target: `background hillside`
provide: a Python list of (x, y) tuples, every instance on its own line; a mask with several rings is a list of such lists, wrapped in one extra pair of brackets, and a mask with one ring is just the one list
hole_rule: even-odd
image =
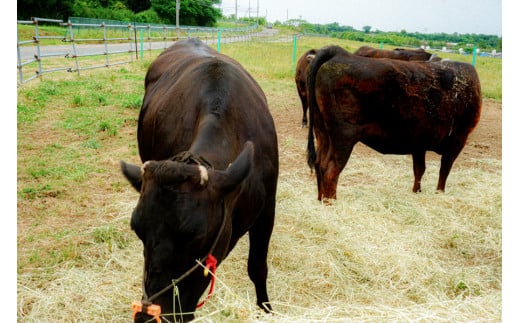
[[(319, 34), (341, 39), (366, 42), (392, 44), (403, 46), (441, 48), (445, 47), (456, 49), (462, 48), (466, 52), (471, 52), (475, 47), (481, 50), (502, 52), (502, 38), (495, 35), (447, 33), (422, 34), (417, 32), (410, 33), (405, 30), (398, 32), (385, 32), (377, 30), (372, 30), (372, 26), (364, 26), (361, 30), (357, 30), (351, 26), (343, 26), (335, 22), (327, 24), (313, 24), (303, 20), (293, 20), (269, 22), (264, 18), (241, 18), (237, 21), (234, 15), (224, 16), (219, 6), (221, 0), (182, 0), (179, 17), (179, 25), (204, 26), (216, 26), (229, 23), (229, 21), (270, 26), (289, 29), (306, 34)], [(95, 18), (146, 23), (176, 24), (176, 1), (168, 0), (53, 0), (49, 1), (29, 0), (18, 0), (17, 5), (17, 16), (18, 20), (30, 19), (32, 17), (38, 17), (67, 20), (71, 17)]]

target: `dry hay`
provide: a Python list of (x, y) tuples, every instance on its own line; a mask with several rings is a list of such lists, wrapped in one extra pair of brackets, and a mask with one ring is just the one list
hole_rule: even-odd
[[(486, 172), (479, 169), (453, 169), (446, 194), (434, 194), (438, 162), (429, 162), (421, 194), (411, 194), (411, 159), (402, 156), (364, 157), (354, 153), (348, 168), (341, 175), (337, 201), (328, 207), (316, 200), (315, 180), (306, 167), (281, 172), (277, 198), (277, 215), (268, 258), (269, 269), (268, 289), (274, 310), (274, 315), (267, 315), (257, 310), (253, 285), (247, 276), (246, 267), (248, 240), (244, 237), (217, 271), (216, 293), (197, 314), (196, 322), (238, 321), (243, 322), (337, 322), (354, 321), (379, 322), (412, 321), (416, 322), (501, 321), (501, 211), (500, 194), (501, 184), (500, 163), (494, 159), (481, 161), (494, 165), (497, 172)], [(99, 244), (87, 254), (84, 268), (63, 267), (52, 273), (42, 273), (50, 283), (33, 290), (20, 282), (18, 289), (19, 316), (28, 322), (73, 321), (129, 321), (131, 301), (139, 298), (142, 266), (141, 243), (127, 231), (132, 242), (125, 249)], [(120, 210), (110, 219), (112, 225), (128, 231), (128, 216), (135, 202), (133, 194), (127, 194), (126, 200), (107, 207)]]

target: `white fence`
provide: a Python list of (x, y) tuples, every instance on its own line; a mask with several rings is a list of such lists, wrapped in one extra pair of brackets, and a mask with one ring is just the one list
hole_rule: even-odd
[[(125, 64), (143, 58), (144, 53), (167, 48), (174, 42), (182, 38), (196, 37), (208, 43), (217, 44), (219, 51), (221, 43), (248, 41), (254, 38), (270, 36), (259, 32), (257, 26), (251, 26), (243, 28), (176, 27), (172, 26), (115, 22), (85, 23), (49, 19), (41, 18), (33, 18), (29, 21), (18, 21), (18, 25), (34, 25), (34, 34), (31, 39), (20, 39), (20, 33), (18, 27), (17, 52), (18, 83), (24, 83), (48, 73), (59, 71), (65, 71), (79, 73), (83, 70)], [(39, 27), (42, 22), (48, 25), (57, 26), (64, 36), (48, 36), (41, 32)], [(105, 56), (104, 62), (99, 65), (99, 56)], [(87, 60), (93, 56), (98, 56), (96, 60)], [(61, 41), (62, 45), (55, 45)]]

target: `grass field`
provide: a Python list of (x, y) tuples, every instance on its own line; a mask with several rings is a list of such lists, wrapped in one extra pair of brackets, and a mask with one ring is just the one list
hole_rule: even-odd
[[(300, 129), (301, 111), (291, 68), (292, 43), (225, 44), (221, 52), (236, 58), (256, 78), (265, 92), (277, 127), (280, 156), (280, 172), (275, 225), (270, 247), (268, 289), (275, 313), (267, 316), (256, 309), (254, 291), (246, 272), (247, 240), (243, 238), (218, 269), (216, 291), (212, 299), (196, 313), (198, 322), (501, 322), (502, 315), (502, 162), (500, 153), (479, 154), (479, 142), (472, 142), (455, 163), (444, 194), (434, 194), (440, 158), (428, 155), (422, 194), (411, 194), (412, 178), (411, 156), (385, 156), (357, 147), (340, 178), (337, 201), (328, 207), (318, 202), (316, 184), (305, 162), (306, 129)], [(87, 71), (80, 76), (70, 73), (55, 73), (17, 87), (17, 320), (25, 322), (128, 322), (131, 316), (130, 303), (141, 298), (142, 245), (129, 226), (129, 217), (139, 197), (120, 174), (118, 160), (141, 164), (137, 154), (136, 124), (143, 93), (144, 75), (154, 56), (146, 56), (145, 60), (121, 66)], [(487, 105), (502, 106), (501, 61), (479, 57), (477, 65)], [(303, 38), (298, 42), (298, 58), (305, 50), (335, 43), (354, 51), (362, 44), (325, 38)], [(471, 56), (455, 57), (471, 62)]]

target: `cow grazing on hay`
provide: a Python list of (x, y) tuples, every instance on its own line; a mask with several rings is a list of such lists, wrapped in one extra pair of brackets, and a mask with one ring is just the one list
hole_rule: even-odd
[[(425, 169), (425, 151), (434, 151), (442, 156), (437, 191), (444, 191), (447, 177), (455, 160), (463, 148), (469, 135), (479, 121), (482, 101), (479, 78), (474, 67), (469, 64), (451, 61), (441, 62), (411, 62), (396, 60), (367, 58), (354, 55), (337, 46), (329, 46), (319, 50), (309, 66), (307, 89), (309, 103), (308, 165), (317, 172), (318, 199), (335, 199), (338, 178), (349, 158), (355, 144), (359, 141), (383, 154), (411, 154), (413, 158), (414, 185), (413, 192), (421, 191), (421, 179)], [(317, 149), (313, 142), (316, 135)]]
[[(435, 54), (429, 53), (422, 49), (407, 49), (397, 48), (393, 50), (376, 49), (369, 46), (362, 46), (353, 54), (360, 56), (366, 57), (395, 59), (409, 61), (439, 61), (442, 59)], [(311, 49), (304, 53), (299, 59), (296, 66), (295, 77), (295, 81), (298, 94), (302, 104), (303, 117), (302, 118), (302, 127), (306, 127), (308, 122), (307, 116), (308, 102), (308, 95), (306, 91), (306, 85), (309, 65), (316, 53), (316, 49)]]
[(267, 268), (266, 258), (274, 221), (278, 168), (277, 136), (265, 95), (255, 80), (239, 63), (195, 39), (177, 42), (161, 54), (150, 66), (145, 79), (145, 94), (138, 122), (137, 137), (140, 157), (143, 163), (142, 167), (121, 162), (122, 173), (141, 195), (131, 218), (131, 227), (142, 241), (144, 249), (144, 267), (141, 302), (134, 303), (134, 322), (143, 322), (153, 318), (157, 320), (183, 321), (192, 320), (199, 300), (211, 280), (210, 293), (213, 289), (212, 275), (206, 275), (203, 265), (213, 273), (234, 247), (240, 237), (249, 232), (248, 274), (255, 286), (258, 305), (265, 311), (271, 311), (266, 288)]

